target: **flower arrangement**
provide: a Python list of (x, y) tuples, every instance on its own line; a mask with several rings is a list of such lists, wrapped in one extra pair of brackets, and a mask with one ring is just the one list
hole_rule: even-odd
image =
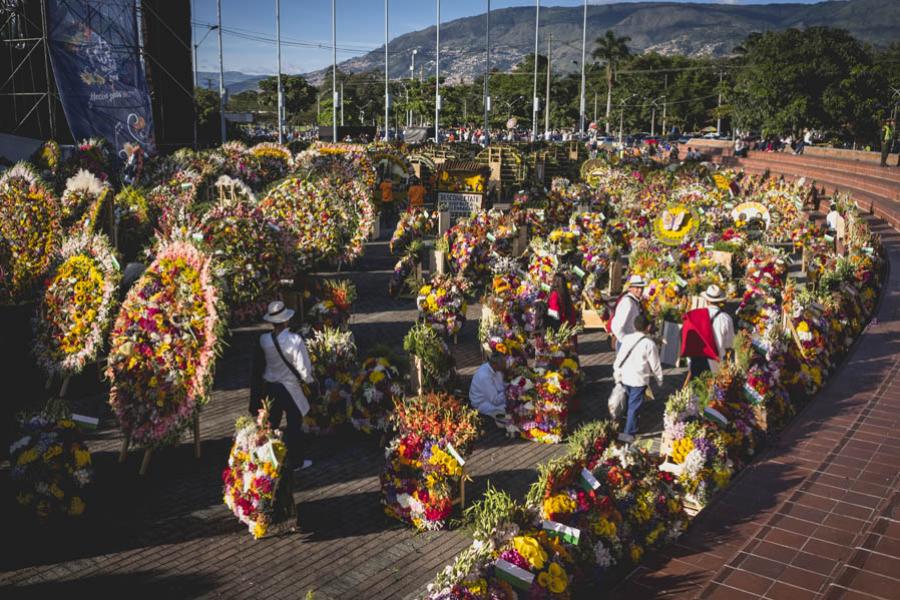
[(90, 452), (84, 443), (75, 422), (66, 416), (56, 418), (46, 414), (42, 414), (20, 421), (18, 437), (10, 446), (10, 478), (17, 504), (34, 513), (42, 522), (56, 516), (80, 517), (86, 508), (85, 492), (93, 477)]
[(363, 361), (353, 385), (353, 401), (349, 411), (349, 419), (354, 428), (369, 433), (373, 431), (386, 431), (389, 424), (389, 414), (395, 402), (403, 397), (403, 389), (401, 372), (396, 363), (386, 352), (375, 352), (377, 354)]
[(240, 180), (255, 190), (259, 190), (263, 184), (263, 179), (261, 175), (261, 169), (258, 159), (248, 149), (246, 145), (239, 141), (228, 141), (220, 146), (214, 153), (221, 157), (222, 168), (225, 174)]
[(172, 242), (162, 246), (153, 262), (130, 290), (123, 303), (110, 336), (107, 377), (112, 382), (109, 401), (123, 430), (133, 443), (150, 448), (174, 442), (208, 400), (215, 362), (220, 342), (221, 312), (218, 306), (219, 296), (214, 284), (210, 258), (195, 247), (184, 242)]
[(115, 228), (114, 233), (115, 244), (127, 263), (137, 258), (141, 251), (149, 242), (152, 232), (152, 217), (148, 203), (144, 195), (136, 188), (125, 186), (113, 199)]
[(81, 233), (67, 240), (62, 246), (56, 265), (46, 282), (35, 320), (36, 339), (33, 351), (41, 367), (52, 377), (78, 374), (87, 363), (96, 359), (103, 345), (116, 306), (116, 294), (120, 277), (119, 266), (105, 237)]
[(464, 457), (469, 445), (477, 437), (479, 418), (477, 412), (455, 397), (442, 394), (428, 394), (419, 397), (396, 401), (393, 419), (399, 435), (391, 441), (386, 450), (386, 466), (381, 475), (382, 501), (388, 515), (410, 523), (420, 530), (434, 530), (444, 528), (452, 511), (455, 489), (463, 475)]
[(27, 164), (19, 163), (0, 176), (0, 304), (14, 304), (27, 300), (39, 278), (46, 273), (61, 242), (62, 232), (59, 204), (48, 189)]
[(224, 293), (224, 299), (231, 312), (231, 319), (235, 322), (245, 322), (260, 315), (266, 303), (276, 296), (280, 280), (291, 276), (286, 239), (282, 232), (264, 219), (262, 211), (243, 201), (220, 203), (205, 214), (199, 228), (204, 242), (214, 260), (214, 268)]
[(698, 230), (699, 224), (699, 215), (690, 208), (682, 204), (673, 204), (664, 209), (661, 213), (653, 222), (653, 229), (657, 240), (668, 246), (679, 246)]
[(267, 219), (275, 223), (289, 236), (298, 268), (302, 270), (310, 269), (319, 261), (337, 260), (341, 255), (352, 227), (358, 225), (356, 207), (346, 205), (346, 194), (342, 194), (330, 180), (322, 179), (314, 182), (295, 178), (288, 178), (270, 190), (260, 204), (260, 208)]
[(99, 179), (90, 172), (83, 169), (68, 179), (61, 199), (63, 223), (68, 226), (78, 223), (88, 230), (93, 230), (97, 226), (104, 203), (110, 191), (109, 185)]
[(262, 142), (248, 149), (249, 154), (256, 159), (258, 177), (262, 186), (283, 178), (289, 173), (293, 166), (293, 158), (291, 152), (283, 145), (273, 142)]
[(389, 245), (391, 254), (403, 254), (414, 240), (421, 240), (435, 231), (437, 224), (437, 213), (433, 213), (421, 208), (415, 208), (401, 214)]
[(440, 390), (450, 390), (455, 380), (455, 362), (445, 341), (429, 324), (418, 322), (410, 328), (404, 339), (404, 350), (412, 356), (421, 361), (423, 381), (421, 382), (424, 389), (429, 391)]
[(466, 319), (467, 304), (466, 300), (467, 294), (471, 291), (467, 280), (458, 276), (436, 274), (431, 277), (430, 281), (419, 289), (417, 303), (419, 307), (421, 317), (438, 332), (448, 337), (456, 335), (461, 329)]
[(356, 286), (348, 279), (335, 280), (325, 279), (322, 284), (319, 297), (307, 312), (305, 316), (306, 324), (314, 330), (320, 330), (326, 326), (343, 330), (347, 328), (351, 313), (352, 305), (358, 297)]
[(223, 501), (233, 513), (248, 529), (255, 539), (263, 538), (278, 519), (293, 515), (294, 509), (290, 474), (285, 475), (285, 461), (287, 449), (281, 438), (281, 432), (269, 425), (268, 412), (265, 407), (259, 411), (256, 421), (244, 415), (236, 420), (234, 440), (222, 477), (224, 486)]
[(110, 153), (107, 141), (101, 138), (89, 138), (76, 145), (75, 151), (65, 162), (63, 170), (67, 177), (83, 169), (89, 171), (103, 181), (108, 181), (111, 172)]
[(307, 346), (315, 377), (319, 385), (319, 393), (315, 396), (307, 395), (310, 405), (310, 410), (304, 418), (303, 430), (319, 434), (330, 434), (335, 432), (338, 426), (345, 422), (352, 403), (354, 381), (359, 369), (357, 348), (351, 332), (324, 326), (321, 331), (315, 331), (307, 342)]

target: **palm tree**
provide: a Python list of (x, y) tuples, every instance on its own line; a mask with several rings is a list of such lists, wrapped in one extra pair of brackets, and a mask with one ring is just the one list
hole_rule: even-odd
[(616, 68), (619, 62), (631, 54), (626, 44), (632, 40), (628, 36), (616, 37), (612, 30), (607, 30), (604, 36), (600, 37), (595, 40), (596, 47), (591, 56), (597, 60), (605, 61), (607, 83), (608, 89), (606, 110), (605, 129), (606, 134), (610, 134), (610, 120), (612, 101), (612, 90)]

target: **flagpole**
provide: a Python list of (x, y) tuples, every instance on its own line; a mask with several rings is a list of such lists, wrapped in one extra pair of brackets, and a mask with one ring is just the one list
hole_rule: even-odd
[(440, 92), (440, 36), (441, 8), (440, 0), (436, 0), (436, 8), (437, 12), (436, 25), (436, 81), (435, 104), (435, 144), (440, 144), (440, 139), (439, 131), (440, 123), (441, 99)]
[(336, 0), (332, 0), (332, 42), (333, 70), (332, 74), (333, 92), (332, 110), (333, 116), (333, 142), (337, 144), (338, 140), (337, 109), (338, 103), (337, 82), (336, 71), (337, 73), (336, 52)]
[(284, 117), (284, 106), (281, 73), (282, 73), (281, 46), (280, 6), (280, 0), (275, 0), (276, 34), (277, 58), (277, 92), (278, 114), (278, 143), (283, 143)]
[(226, 141), (225, 99), (224, 69), (223, 64), (222, 28), (221, 5), (221, 0), (217, 0), (217, 20), (219, 59), (219, 69), (220, 73), (219, 88), (220, 97), (219, 101), (220, 107), (220, 129), (221, 141), (224, 145)]
[(385, 0), (385, 126), (384, 139), (386, 143), (390, 140), (388, 123), (389, 124), (390, 99), (389, 84), (389, 58), (388, 53), (389, 31), (389, 0)]
[(538, 80), (539, 35), (540, 15), (540, 0), (536, 0), (535, 35), (534, 68), (533, 97), (533, 115), (531, 141), (536, 142), (536, 133), (539, 116)]
[(584, 139), (585, 127), (586, 97), (586, 79), (585, 70), (586, 48), (586, 39), (587, 17), (588, 5), (586, 0), (584, 0), (583, 25), (582, 53), (581, 62), (581, 75), (579, 125), (580, 139)]

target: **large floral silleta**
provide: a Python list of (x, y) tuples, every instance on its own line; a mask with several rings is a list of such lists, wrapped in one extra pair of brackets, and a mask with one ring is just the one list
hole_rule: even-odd
[(35, 322), (36, 336), (34, 352), (41, 367), (51, 376), (61, 376), (77, 374), (90, 362), (96, 359), (104, 344), (105, 337), (114, 313), (117, 287), (120, 278), (119, 267), (109, 243), (104, 236), (81, 233), (64, 242), (55, 267), (46, 281)]
[(112, 329), (107, 374), (111, 382), (110, 403), (123, 430), (133, 443), (150, 448), (174, 442), (208, 400), (218, 346), (221, 321), (217, 291), (213, 284), (210, 258), (193, 246), (182, 241), (163, 245), (153, 262), (127, 295)]

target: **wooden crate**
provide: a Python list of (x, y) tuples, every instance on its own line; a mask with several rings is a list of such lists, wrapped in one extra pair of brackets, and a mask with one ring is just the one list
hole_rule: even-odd
[(583, 326), (585, 330), (592, 329), (606, 329), (606, 321), (602, 316), (601, 312), (595, 309), (582, 309), (582, 316)]

